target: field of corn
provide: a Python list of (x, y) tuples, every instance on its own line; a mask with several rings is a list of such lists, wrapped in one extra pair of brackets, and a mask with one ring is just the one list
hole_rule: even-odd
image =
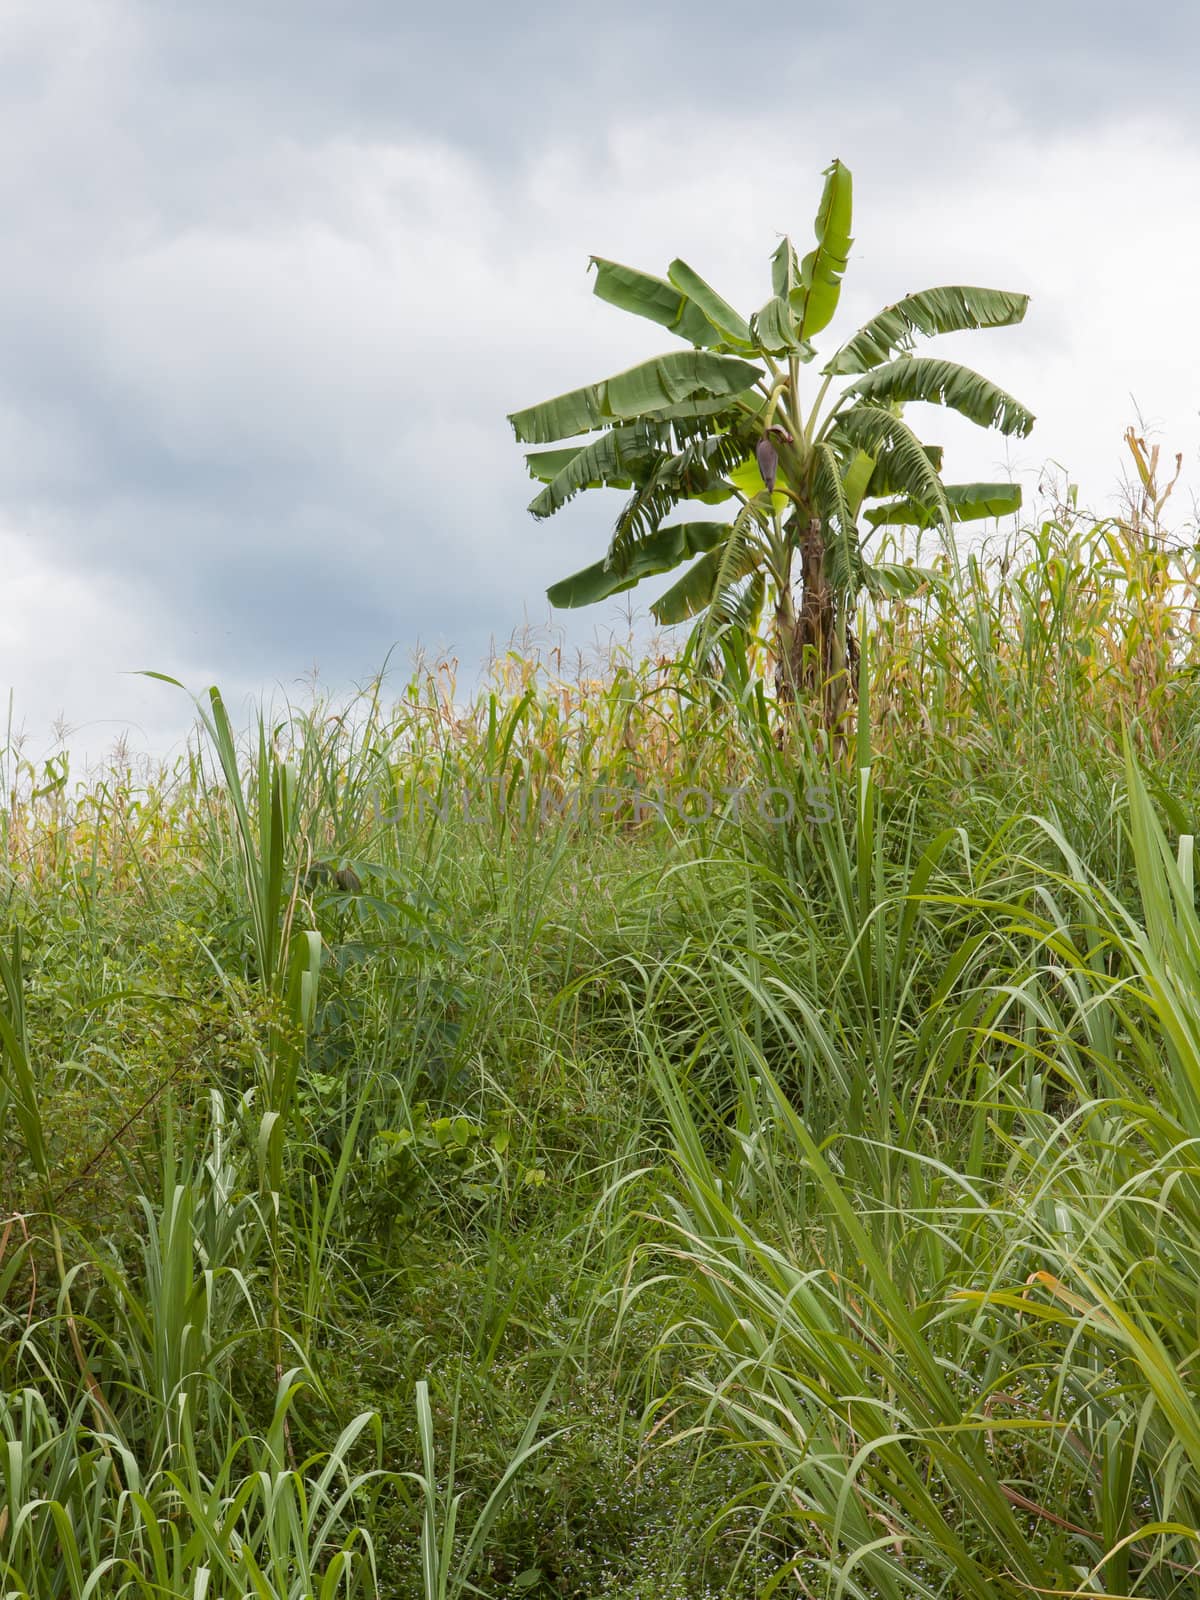
[(473, 698), (443, 669), (417, 673), (401, 694), (263, 712), (246, 734), (214, 691), (188, 758), (160, 773), (32, 768), (9, 748), (0, 772), (0, 1595), (7, 1597), (625, 1597), (1190, 1596), (1200, 1593), (1200, 935), (1193, 836), (1200, 820), (1200, 555), (1136, 519), (1097, 523), (1068, 509), (908, 602), (863, 619), (854, 723), (831, 744), (782, 723), (748, 655), (728, 648), (716, 674), (691, 661), (613, 659), (592, 677), (510, 653)]

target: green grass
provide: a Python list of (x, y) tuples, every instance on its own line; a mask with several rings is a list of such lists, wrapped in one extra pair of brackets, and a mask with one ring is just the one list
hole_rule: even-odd
[[(588, 681), (514, 652), (472, 698), (438, 670), (344, 706), (266, 707), (241, 739), (213, 693), (192, 751), (171, 770), (73, 780), (65, 761), (39, 772), (4, 752), (0, 895), (0, 1594), (19, 1596), (769, 1596), (1188, 1595), (1200, 1575), (1200, 926), (1194, 890), (1198, 695), (1192, 559), (1118, 525), (1048, 525), (866, 625), (857, 725), (836, 741), (785, 731), (735, 650), (715, 687), (685, 662), (614, 660)], [(722, 797), (705, 818), (673, 804), (689, 788)], [(783, 824), (754, 804), (770, 790)]]

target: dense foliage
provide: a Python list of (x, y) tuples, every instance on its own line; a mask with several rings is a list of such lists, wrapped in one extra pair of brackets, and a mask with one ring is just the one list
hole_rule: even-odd
[(1010, 548), (943, 574), (903, 607), (882, 599), (863, 631), (857, 739), (833, 757), (785, 720), (732, 648), (716, 684), (675, 663), (612, 660), (586, 680), (514, 651), (473, 698), (441, 671), (417, 675), (399, 698), (283, 712), (236, 740), (217, 695), (192, 755), (169, 773), (113, 770), (84, 782), (4, 756), (0, 903), (0, 1594), (16, 1596), (543, 1596), (1188, 1594), (1200, 1569), (1200, 1410), (1193, 1376), (1200, 1304), (1200, 927), (1194, 897), (1200, 574), (1197, 559), (1136, 526), (1093, 525), (1065, 511)]

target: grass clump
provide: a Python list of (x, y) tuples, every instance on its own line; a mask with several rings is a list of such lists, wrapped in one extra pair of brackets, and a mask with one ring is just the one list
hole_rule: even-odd
[(392, 704), (379, 684), (348, 707), (287, 708), (239, 738), (214, 691), (197, 744), (172, 770), (49, 783), (7, 752), (0, 901), (0, 1592), (16, 1596), (915, 1595), (1188, 1594), (1200, 1562), (1200, 1417), (1192, 1380), (1200, 1299), (1200, 931), (1195, 902), (1195, 561), (1141, 527), (1064, 515), (863, 621), (856, 724), (837, 742), (788, 731), (732, 641), (716, 678), (689, 661), (621, 659), (589, 678), (514, 651), (471, 698), (442, 669), (418, 672)]

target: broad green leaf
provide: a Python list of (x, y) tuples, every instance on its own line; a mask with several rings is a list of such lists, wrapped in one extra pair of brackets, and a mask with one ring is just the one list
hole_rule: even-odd
[(718, 415), (733, 406), (740, 400), (761, 402), (762, 396), (755, 390), (748, 388), (731, 394), (712, 398), (688, 400), (646, 414), (646, 420), (657, 422), (670, 422), (694, 420)]
[(646, 318), (668, 329), (694, 346), (708, 347), (722, 343), (723, 334), (681, 289), (661, 278), (594, 255), (589, 263), (597, 269), (593, 290), (596, 296), (621, 309)]
[(979, 287), (945, 286), (914, 293), (879, 313), (843, 346), (824, 370), (837, 376), (865, 373), (903, 351), (913, 349), (917, 335), (931, 336), (942, 333), (1012, 325), (1023, 320), (1029, 301), (1028, 295)]
[[(952, 521), (957, 523), (1010, 515), (1019, 510), (1022, 503), (1021, 485), (1010, 483), (976, 483), (963, 485), (945, 485), (945, 495)], [(874, 527), (886, 525), (929, 528), (939, 521), (937, 511), (910, 498), (867, 509), (864, 519)]]
[(719, 585), (735, 583), (750, 575), (759, 564), (759, 553), (749, 542), (743, 540), (732, 561), (725, 559), (729, 553), (719, 546), (701, 556), (675, 584), (650, 607), (655, 620), (664, 626), (683, 621), (700, 613), (711, 605)]
[(867, 493), (869, 485), (877, 464), (874, 458), (862, 451), (856, 451), (842, 473), (844, 493), (847, 505), (853, 515), (857, 514)]
[(775, 295), (752, 318), (753, 339), (759, 348), (773, 354), (797, 354), (805, 363), (815, 356), (815, 349), (799, 337), (796, 330), (796, 321), (787, 298)]
[(619, 572), (624, 572), (625, 552), (658, 529), (667, 517), (675, 512), (682, 501), (697, 500), (711, 505), (732, 498), (733, 491), (725, 480), (729, 470), (743, 459), (744, 446), (733, 436), (715, 434), (689, 441), (675, 456), (663, 456), (622, 510), (617, 520), (608, 556)]
[(772, 256), (772, 290), (775, 297), (786, 299), (790, 293), (800, 285), (801, 281), (799, 261), (790, 237), (784, 236)]
[(570, 458), (527, 507), (534, 518), (543, 519), (552, 515), (584, 489), (603, 486), (627, 489), (645, 480), (656, 463), (665, 454), (658, 430), (641, 423), (634, 423), (612, 428), (596, 441), (573, 452), (545, 452), (546, 457), (568, 454)]
[[(707, 432), (703, 427), (687, 427), (691, 423), (702, 424), (707, 418), (717, 418), (738, 400), (749, 404), (762, 398), (755, 390), (747, 390), (738, 395), (688, 401), (653, 412), (631, 424), (618, 425), (620, 429), (643, 429), (647, 437), (666, 449), (672, 447), (672, 440), (679, 449), (691, 439)], [(525, 459), (529, 475), (540, 482), (549, 483), (599, 441), (593, 441), (593, 445), (575, 445), (526, 453)], [(588, 483), (588, 487), (619, 484), (615, 477), (603, 477)], [(722, 421), (714, 424), (712, 431), (722, 430), (726, 424)]]
[(606, 384), (601, 383), (565, 393), (535, 406), (509, 415), (508, 420), (519, 443), (545, 444), (597, 430), (613, 419), (606, 407)]
[[(710, 634), (713, 626), (735, 622), (738, 616), (738, 607), (742, 599), (750, 599), (756, 576), (761, 581), (763, 576), (753, 540), (760, 525), (756, 511), (745, 505), (739, 512), (723, 544), (714, 554), (718, 562), (711, 584), (711, 598), (694, 645), (701, 657), (706, 656), (710, 647)], [(744, 596), (740, 587), (748, 571), (752, 574), (750, 588)]]
[(857, 589), (860, 564), (858, 534), (852, 509), (847, 499), (839, 459), (829, 442), (821, 441), (815, 447), (816, 470), (813, 482), (814, 498), (824, 526), (826, 542), (826, 570), (828, 581), (836, 592)]
[(839, 301), (842, 278), (847, 268), (852, 240), (850, 230), (852, 223), (852, 180), (850, 172), (838, 159), (825, 172), (826, 181), (814, 227), (817, 245), (802, 261), (800, 271), (801, 284), (789, 292), (789, 300), (795, 316), (798, 336), (804, 341), (821, 332), (832, 320)]
[(707, 489), (693, 490), (681, 497), (708, 505), (713, 505), (722, 503), (733, 498), (733, 491), (724, 483), (718, 482), (714, 487)]
[(906, 356), (871, 371), (848, 386), (844, 398), (858, 396), (878, 405), (922, 401), (948, 406), (981, 426), (995, 427), (1005, 435), (1028, 436), (1035, 420), (1032, 413), (1005, 391), (973, 370), (953, 362), (939, 359)]
[(765, 574), (759, 570), (751, 574), (748, 583), (727, 586), (719, 591), (712, 602), (711, 619), (714, 624), (741, 628), (749, 632), (756, 632), (760, 622), (766, 591)]
[(928, 456), (915, 436), (903, 421), (885, 409), (861, 403), (831, 419), (834, 432), (844, 441), (873, 456), (881, 463), (887, 458), (889, 477), (897, 489), (936, 512), (935, 520), (948, 527), (951, 519), (942, 483)]
[(944, 580), (934, 570), (909, 564), (889, 563), (880, 563), (873, 565), (864, 564), (861, 569), (863, 584), (869, 594), (876, 599), (900, 599), (909, 598), (923, 588), (935, 588), (944, 585)]
[(545, 483), (549, 482), (588, 447), (584, 445), (573, 446), (527, 453), (525, 457), (527, 469), (531, 478)]
[(816, 508), (827, 522), (836, 521), (840, 528), (850, 528), (855, 520), (846, 494), (841, 465), (836, 452), (828, 441), (819, 441), (814, 448), (816, 470), (813, 477)]
[(555, 584), (546, 592), (552, 604), (563, 609), (595, 603), (632, 587), (646, 577), (668, 572), (685, 560), (713, 549), (729, 536), (733, 524), (722, 522), (693, 522), (663, 527), (631, 547), (627, 566), (621, 572), (606, 558)]
[(828, 541), (825, 556), (825, 566), (826, 580), (834, 594), (849, 598), (857, 594), (862, 582), (862, 562), (857, 530), (852, 529), (843, 534), (833, 531)]
[[(875, 499), (903, 492), (903, 485), (896, 481), (894, 470), (895, 462), (891, 456), (887, 455), (878, 460), (869, 482), (864, 498)], [(921, 448), (934, 472), (940, 475), (943, 466), (944, 450), (941, 446), (921, 444)]]
[(670, 282), (690, 300), (728, 341), (749, 347), (751, 341), (750, 328), (743, 317), (685, 262), (676, 258), (667, 269)]
[(556, 396), (535, 406), (508, 415), (517, 440), (531, 444), (547, 444), (599, 429), (612, 420), (630, 420), (693, 400), (729, 397), (747, 390), (763, 376), (760, 369), (737, 357), (703, 350), (690, 349), (660, 355), (601, 382)]

